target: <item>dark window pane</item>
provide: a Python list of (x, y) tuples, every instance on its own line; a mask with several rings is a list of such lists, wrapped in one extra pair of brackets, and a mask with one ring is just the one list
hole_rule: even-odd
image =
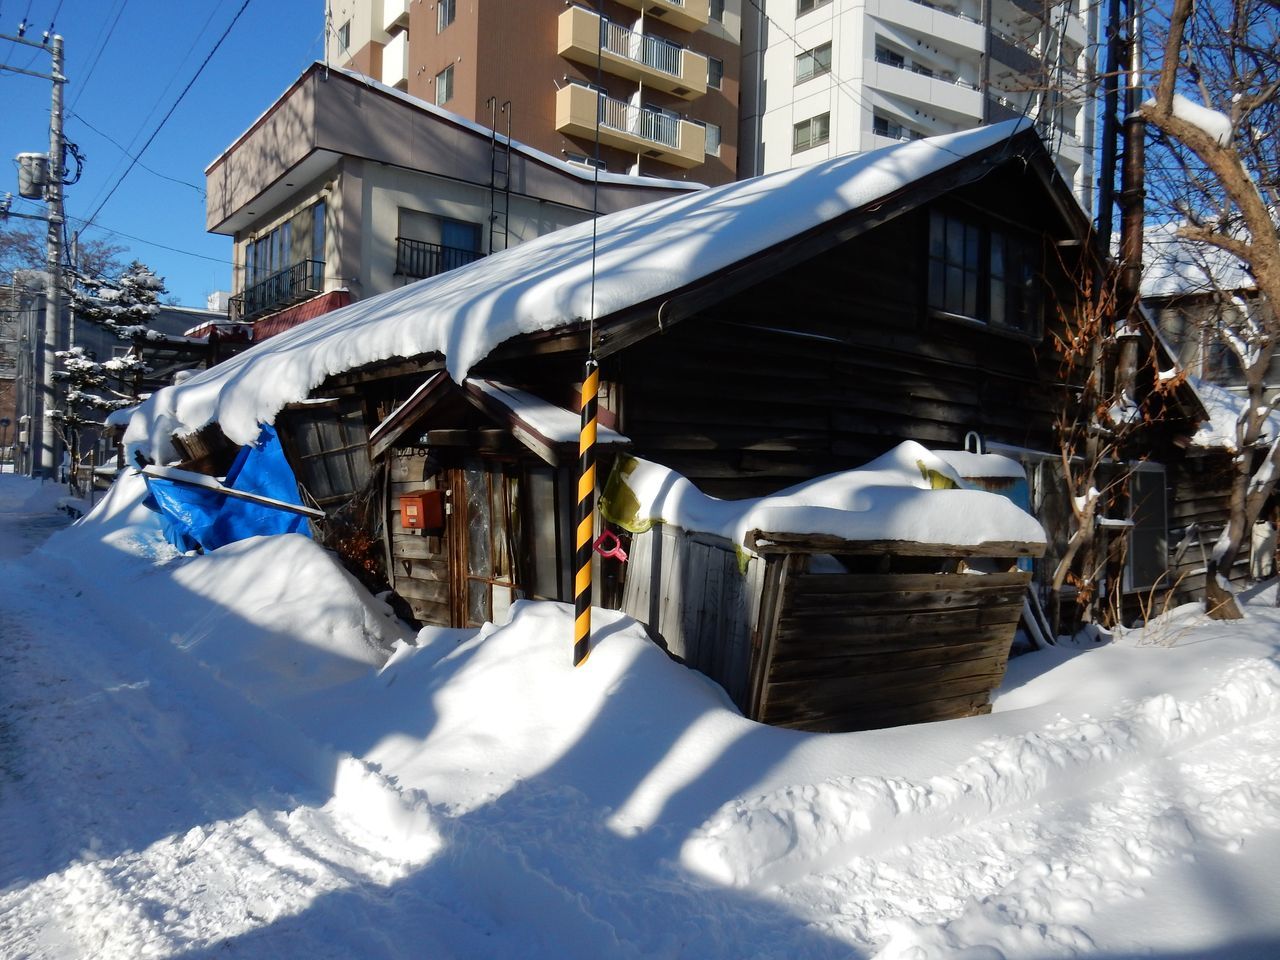
[(466, 468), (464, 477), (467, 503), (468, 551), (468, 570), (471, 575), (487, 577), (491, 575), (492, 563), (489, 538), (491, 524), (487, 478), (485, 472), (478, 467)]

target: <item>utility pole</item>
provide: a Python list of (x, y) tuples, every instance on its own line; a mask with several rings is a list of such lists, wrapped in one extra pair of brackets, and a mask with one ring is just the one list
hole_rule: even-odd
[(41, 346), (41, 423), (29, 425), (33, 435), (38, 431), (40, 438), (39, 467), (43, 476), (55, 476), (57, 468), (58, 435), (49, 413), (55, 409), (57, 400), (53, 375), (57, 352), (62, 346), (61, 287), (63, 206), (62, 189), (64, 145), (63, 130), (63, 88), (65, 84), (63, 41), (62, 36), (45, 34), (40, 42), (24, 38), (25, 23), (18, 36), (0, 34), (0, 39), (46, 51), (51, 54), (51, 70), (48, 74), (0, 63), (0, 69), (49, 80), (52, 85), (49, 150), (44, 190), (46, 205), (47, 235), (45, 320)]

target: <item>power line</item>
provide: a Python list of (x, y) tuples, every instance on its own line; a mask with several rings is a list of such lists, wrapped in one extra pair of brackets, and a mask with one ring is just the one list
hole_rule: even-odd
[(124, 10), (129, 0), (119, 0), (120, 4), (109, 26), (107, 31), (93, 56), (75, 97), (71, 102), (70, 109), (74, 109), (85, 89), (103, 53), (107, 47)]
[(91, 224), (136, 164), (176, 110), (232, 29), (251, 1), (245, 0), (200, 66), (158, 125), (107, 194), (85, 223)]
[[(85, 125), (92, 131), (107, 140), (121, 150), (123, 154), (131, 159), (137, 159), (126, 147), (110, 135), (95, 126), (81, 115), (69, 110), (69, 115)], [(157, 177), (182, 185), (190, 187), (195, 190), (203, 197), (205, 193), (204, 188), (197, 184), (164, 174), (138, 161), (138, 166)]]

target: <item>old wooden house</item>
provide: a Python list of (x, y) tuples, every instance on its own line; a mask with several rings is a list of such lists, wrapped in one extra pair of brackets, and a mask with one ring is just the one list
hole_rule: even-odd
[[(589, 354), (600, 364), (601, 480), (619, 451), (662, 465), (714, 498), (756, 497), (874, 459), (907, 439), (935, 449), (960, 450), (971, 432), (1030, 467), (1031, 495), (1050, 520), (1062, 493), (1038, 464), (1055, 456), (1054, 423), (1062, 392), (1052, 333), (1059, 311), (1074, 308), (1073, 280), (1089, 243), (1089, 223), (1033, 129), (1012, 122), (830, 161), (612, 215), (317, 319), (157, 397), (133, 443), (149, 455), (215, 463), (220, 448), (250, 441), (259, 422), (276, 422), (303, 492), (331, 516), (319, 533), (390, 585), (420, 622), (462, 626), (501, 618), (515, 598), (571, 600), (577, 416), (575, 399)], [(957, 603), (983, 641), (977, 672), (954, 668), (955, 651), (915, 658), (923, 671), (917, 684), (977, 676), (950, 707), (912, 716), (929, 719), (979, 710), (1002, 669), (1027, 578), (1013, 559), (1043, 551), (1035, 542), (910, 545), (809, 539), (784, 548), (763, 529), (753, 542), (703, 544), (725, 556), (775, 554), (792, 576), (819, 574), (833, 555), (846, 575), (923, 577), (877, 617), (899, 617), (894, 637)], [(598, 577), (600, 603), (628, 607), (686, 661), (698, 658), (653, 615), (626, 566), (608, 560)], [(800, 580), (797, 595), (775, 586), (756, 591), (748, 631), (716, 642), (760, 644), (759, 622), (812, 589)], [(803, 709), (776, 721), (826, 728), (902, 721), (890, 704), (881, 714), (854, 719)], [(756, 651), (734, 696), (750, 715), (763, 683)], [(723, 604), (717, 592), (685, 591), (685, 617)], [(994, 577), (975, 593), (942, 578), (982, 568)], [(866, 591), (886, 590), (887, 581), (867, 580), (852, 608), (867, 615)], [(851, 691), (842, 686), (823, 695), (846, 703)]]

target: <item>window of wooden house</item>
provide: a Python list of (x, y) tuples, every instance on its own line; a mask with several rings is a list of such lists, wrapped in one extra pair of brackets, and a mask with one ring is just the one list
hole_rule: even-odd
[(344, 501), (363, 488), (369, 480), (371, 469), (368, 453), (368, 432), (364, 419), (362, 404), (357, 398), (311, 404), (288, 410), (281, 414), (282, 427), (281, 434), (298, 482), (322, 507)]
[(1040, 288), (1040, 259), (1037, 245), (1031, 236), (936, 210), (930, 213), (928, 248), (928, 304), (931, 309), (948, 315), (966, 318), (1035, 337), (1041, 332), (1043, 306)]
[(1130, 590), (1148, 590), (1154, 587), (1168, 568), (1168, 531), (1166, 473), (1163, 465), (1149, 462), (1133, 464), (1128, 483), (1129, 497), (1129, 518), (1133, 521), (1125, 573), (1125, 589)]

